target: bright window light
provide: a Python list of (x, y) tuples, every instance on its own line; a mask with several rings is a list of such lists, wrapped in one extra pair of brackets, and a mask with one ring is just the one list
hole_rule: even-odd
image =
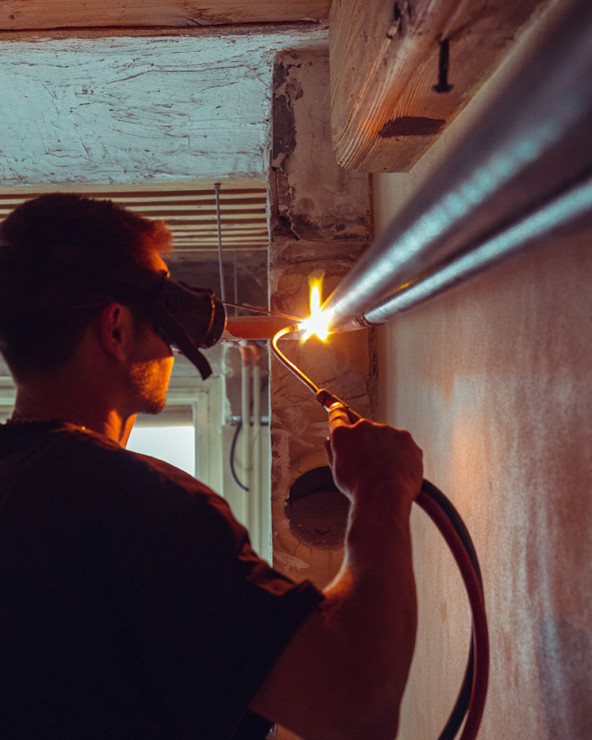
[(178, 426), (169, 425), (157, 426), (137, 426), (133, 428), (127, 445), (128, 450), (151, 456), (165, 461), (185, 471), (191, 475), (195, 475), (195, 426), (185, 424)]

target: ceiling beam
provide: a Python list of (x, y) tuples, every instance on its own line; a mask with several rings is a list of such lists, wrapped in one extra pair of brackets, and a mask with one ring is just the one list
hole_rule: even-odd
[(0, 97), (2, 101), (0, 187), (21, 187), (40, 184), (130, 183), (263, 178), (267, 177), (273, 58), (279, 49), (326, 39), (326, 31), (301, 33), (288, 28), (275, 32), (236, 36), (233, 32), (208, 37), (186, 35), (131, 37), (62, 38), (0, 39)]
[(165, 27), (182, 27), (205, 28), (214, 26), (263, 23), (282, 23), (303, 21), (326, 22), (331, 0), (256, 0), (211, 0), (204, 2), (197, 0), (173, 0), (167, 3), (160, 0), (103, 0), (93, 3), (40, 0), (10, 0), (0, 5), (0, 30), (40, 30), (70, 28)]
[(550, 4), (548, 0), (454, 0), (418, 0), (413, 3), (405, 0), (333, 0), (330, 16), (331, 116), (332, 137), (337, 160), (345, 168), (373, 172), (408, 171), (470, 100), (474, 92), (492, 73), (499, 64), (520, 30), (535, 12)]

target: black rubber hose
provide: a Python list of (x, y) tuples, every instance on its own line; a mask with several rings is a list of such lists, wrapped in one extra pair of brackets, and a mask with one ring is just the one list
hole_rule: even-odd
[[(473, 614), (473, 626), (470, 652), (462, 685), (454, 707), (438, 740), (454, 740), (467, 714), (472, 711), (472, 704), (475, 700), (475, 706), (469, 727), (465, 726), (468, 736), (473, 737), (478, 728), (482, 714), (487, 683), (488, 662), (487, 630), (484, 607), (480, 623), (476, 623), (476, 605), (471, 602)], [(481, 600), (483, 596), (482, 580), (479, 563), (471, 537), (462, 519), (451, 502), (438, 488), (425, 479), (417, 502), (432, 519), (452, 549), (451, 537), (455, 534), (463, 551), (462, 555), (468, 559), (478, 584)], [(479, 639), (484, 653), (475, 665), (475, 644)], [(447, 537), (445, 530), (447, 527), (451, 531)], [(478, 626), (479, 636), (474, 632)], [(476, 701), (474, 691), (477, 687)]]
[(249, 488), (240, 481), (236, 472), (235, 465), (235, 450), (238, 436), (242, 428), (243, 422), (242, 417), (238, 423), (235, 430), (232, 441), (231, 446), (229, 457), (229, 461), (231, 473), (233, 478), (235, 482), (243, 491), (248, 492)]
[[(473, 680), (474, 666), (474, 647), (472, 639), (463, 681), (457, 699), (446, 724), (440, 735), (438, 740), (454, 740), (461, 726), (470, 704)], [(458, 512), (445, 494), (429, 481), (424, 479), (422, 486), (422, 491), (436, 501), (440, 507), (446, 514), (457, 532), (464, 545), (479, 580), (482, 586), (482, 578), (477, 555), (470, 534)]]
[(422, 491), (436, 502), (445, 513), (452, 524), (464, 545), (479, 580), (482, 586), (482, 577), (479, 563), (476, 551), (469, 532), (465, 524), (457, 510), (444, 493), (428, 480), (424, 479), (422, 483)]

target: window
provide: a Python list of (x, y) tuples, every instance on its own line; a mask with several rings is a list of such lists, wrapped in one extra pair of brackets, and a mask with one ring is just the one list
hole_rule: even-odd
[(168, 424), (164, 421), (160, 426), (143, 426), (137, 423), (133, 429), (127, 444), (127, 449), (163, 460), (192, 475), (197, 475), (196, 467), (195, 430), (194, 425), (180, 425)]

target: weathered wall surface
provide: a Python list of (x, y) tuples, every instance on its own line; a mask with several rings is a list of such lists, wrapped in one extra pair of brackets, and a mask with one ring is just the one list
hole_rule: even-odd
[(18, 187), (41, 184), (172, 182), (234, 177), (267, 177), (269, 118), (273, 59), (279, 49), (326, 41), (326, 32), (294, 29), (276, 33), (222, 32), (202, 39), (200, 33), (141, 37), (82, 32), (80, 37), (1, 36), (0, 98), (3, 114), (0, 123), (1, 156), (0, 161), (0, 187)]
[[(313, 273), (325, 272), (325, 298), (348, 270), (371, 238), (371, 216), (368, 175), (342, 171), (336, 164), (329, 139), (329, 85), (328, 52), (287, 52), (278, 56), (275, 64), (272, 120), (273, 150), (270, 180), (271, 221), (270, 266), (270, 292), (272, 309), (307, 317), (309, 293), (308, 278)], [(285, 512), (285, 503), (291, 486), (299, 475), (326, 463), (323, 443), (327, 435), (327, 414), (307, 388), (274, 359), (271, 372), (272, 444), (272, 506), (274, 559), (280, 569), (297, 580), (308, 578), (321, 587), (333, 577), (341, 562), (341, 549), (309, 546), (292, 531)], [(314, 337), (302, 346), (296, 341), (284, 340), (282, 345), (287, 355), (320, 385), (350, 401), (362, 413), (366, 413), (370, 403), (372, 355), (367, 331), (354, 335), (335, 336), (326, 346)]]
[[(484, 740), (515, 737), (584, 740), (592, 725), (592, 705), (587, 694), (592, 683), (592, 577), (591, 418), (592, 348), (590, 337), (592, 258), (589, 234), (522, 256), (402, 317), (384, 329), (380, 382), (384, 400), (381, 416), (391, 423), (411, 430), (424, 452), (427, 477), (448, 493), (469, 527), (482, 563), (491, 636), (491, 685), (481, 736)], [(436, 737), (452, 707), (466, 657), (469, 632), (466, 601), (454, 566), (422, 512), (415, 515), (415, 563), (420, 586), (421, 629), (411, 684), (407, 694), (401, 738), (420, 740)]]
[[(544, 739), (581, 740), (590, 736), (592, 713), (589, 691), (592, 681), (592, 496), (591, 416), (592, 346), (589, 321), (592, 314), (592, 233), (578, 233), (519, 255), (485, 274), (397, 318), (379, 331), (379, 419), (410, 430), (424, 451), (425, 476), (444, 490), (456, 505), (471, 531), (482, 565), (490, 629), (491, 651), (490, 689), (480, 736), (482, 740)], [(466, 597), (449, 554), (428, 519), (418, 510), (414, 515), (414, 558), (419, 587), (420, 627), (416, 654), (402, 712), (401, 740), (430, 740), (439, 734), (454, 703), (466, 661), (470, 626)], [(384, 175), (374, 178), (377, 230), (384, 227), (415, 185), (429, 174), (431, 164), (446, 155), (447, 137), (412, 176)], [(461, 135), (458, 126), (450, 136)]]

